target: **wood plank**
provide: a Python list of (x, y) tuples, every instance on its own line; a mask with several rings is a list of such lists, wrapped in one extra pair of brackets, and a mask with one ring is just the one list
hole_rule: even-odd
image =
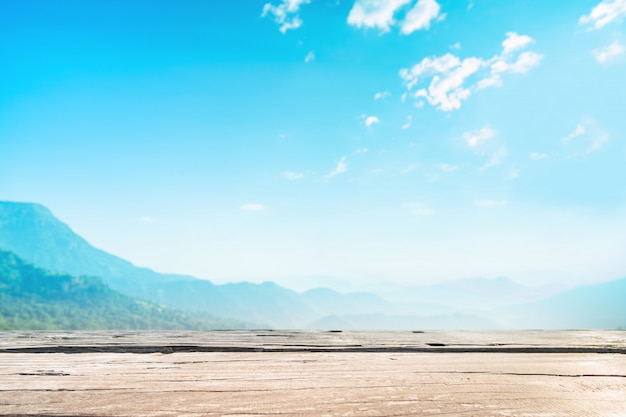
[[(266, 332), (215, 332), (211, 335), (179, 333), (179, 337), (161, 337), (154, 333), (133, 333), (125, 343), (119, 342), (119, 333), (100, 333), (97, 337), (84, 333), (28, 333), (2, 334), (0, 361), (0, 415), (115, 416), (251, 416), (272, 415), (411, 416), (415, 415), (520, 416), (626, 416), (626, 355), (615, 353), (470, 352), (440, 351), (406, 352), (399, 348), (415, 345), (413, 337), (449, 345), (467, 344), (478, 341), (486, 345), (502, 342), (507, 336), (514, 346), (547, 347), (594, 347), (599, 350), (623, 346), (626, 332), (549, 332), (553, 337), (521, 335), (517, 332), (436, 332), (429, 337), (409, 332), (362, 333), (272, 332), (279, 336), (257, 336)], [(8, 349), (66, 345), (81, 346), (133, 345), (178, 346), (181, 338), (193, 346), (222, 344), (223, 351), (194, 351), (136, 354), (111, 351), (83, 353), (30, 353)], [(379, 351), (308, 351), (296, 347), (306, 343), (317, 346), (336, 347), (358, 344), (368, 347), (387, 347)], [(295, 348), (295, 351), (230, 351), (232, 347), (267, 347), (266, 343)]]

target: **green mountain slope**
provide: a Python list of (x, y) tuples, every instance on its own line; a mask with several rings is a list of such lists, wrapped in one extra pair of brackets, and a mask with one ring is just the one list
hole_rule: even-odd
[(243, 323), (233, 320), (219, 320), (214, 318), (194, 316), (148, 302), (137, 300), (110, 289), (99, 278), (61, 274), (54, 274), (29, 264), (10, 252), (0, 251), (0, 329), (61, 329), (65, 330), (84, 329), (128, 329), (191, 330), (245, 327)]
[[(38, 204), (5, 202), (0, 202), (0, 250), (9, 250), (25, 260), (45, 269), (64, 272), (72, 276), (84, 275), (101, 277), (104, 284), (126, 295), (189, 312), (203, 312), (217, 316), (232, 317), (242, 321), (260, 323), (278, 328), (304, 328), (310, 325), (318, 328), (320, 320), (335, 317), (350, 321), (352, 327), (364, 327), (397, 328), (401, 316), (409, 329), (411, 323), (432, 326), (467, 328), (502, 326), (520, 328), (609, 328), (626, 327), (626, 308), (622, 307), (626, 294), (626, 280), (580, 288), (534, 302), (541, 294), (502, 278), (495, 280), (465, 280), (428, 287), (405, 288), (399, 294), (387, 293), (385, 299), (366, 293), (343, 294), (327, 289), (316, 289), (300, 294), (270, 282), (261, 284), (239, 283), (220, 285), (188, 276), (160, 274), (146, 268), (139, 268), (127, 261), (95, 248), (60, 221), (46, 208)], [(2, 292), (2, 305), (15, 305), (17, 296)], [(477, 321), (458, 320), (462, 316), (482, 319)], [(513, 303), (526, 303), (515, 308), (505, 307)], [(31, 298), (29, 304), (38, 303), (39, 299)], [(374, 315), (386, 318), (374, 320)], [(443, 323), (441, 317), (451, 318)], [(334, 322), (327, 325), (340, 325)]]
[(98, 276), (113, 289), (131, 296), (188, 311), (201, 311), (220, 316), (235, 317), (241, 320), (266, 323), (275, 327), (292, 328), (299, 327), (317, 318), (313, 308), (295, 292), (272, 283), (258, 284), (242, 283), (219, 285), (189, 276), (157, 273), (147, 268), (137, 267), (127, 261), (94, 247), (59, 220), (45, 207), (36, 203), (0, 202), (0, 250), (9, 250), (27, 261), (44, 268), (76, 275)]
[(147, 268), (140, 268), (127, 261), (92, 246), (84, 239), (76, 234), (64, 223), (60, 221), (44, 206), (34, 203), (6, 202), (0, 201), (0, 249), (8, 250), (36, 265), (54, 271), (61, 271), (74, 275), (91, 275), (101, 277), (113, 288), (134, 295), (140, 295), (147, 290), (144, 286), (159, 282), (165, 282), (193, 278), (177, 275), (159, 274)]

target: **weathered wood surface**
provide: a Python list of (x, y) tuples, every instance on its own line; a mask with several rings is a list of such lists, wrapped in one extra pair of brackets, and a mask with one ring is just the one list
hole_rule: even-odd
[(625, 417), (626, 410), (626, 332), (617, 331), (555, 332), (341, 332), (172, 332), (168, 333), (98, 332), (48, 333), (30, 332), (0, 332), (0, 415), (129, 416), (259, 416), (263, 415), (348, 416), (580, 416)]

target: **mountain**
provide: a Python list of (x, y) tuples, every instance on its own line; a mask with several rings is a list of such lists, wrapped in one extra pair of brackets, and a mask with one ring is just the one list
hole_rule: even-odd
[(0, 251), (0, 329), (73, 330), (103, 329), (128, 330), (193, 330), (227, 328), (244, 328), (246, 324), (232, 320), (221, 320), (204, 316), (194, 316), (148, 302), (137, 300), (110, 289), (100, 279), (93, 277), (51, 273), (26, 262), (10, 252)]
[(202, 280), (189, 276), (157, 273), (147, 268), (140, 268), (125, 260), (93, 247), (84, 239), (73, 232), (67, 225), (60, 221), (44, 206), (32, 203), (0, 202), (0, 249), (9, 250), (29, 262), (49, 270), (59, 271), (73, 275), (85, 275), (101, 277), (103, 281), (113, 289), (130, 296), (188, 311), (207, 312), (216, 315), (236, 318), (240, 320), (258, 322), (281, 328), (300, 328), (317, 319), (331, 313), (293, 291), (270, 282), (261, 284), (239, 283), (216, 285), (207, 280)]
[(125, 260), (93, 247), (84, 239), (73, 232), (67, 225), (60, 221), (44, 206), (34, 203), (0, 202), (0, 249), (7, 249), (34, 264), (53, 271), (60, 271), (77, 275), (89, 275), (101, 277), (114, 289), (135, 295), (140, 295), (148, 289), (144, 286), (159, 282), (168, 282), (194, 278), (177, 275), (159, 274), (147, 268), (139, 268)]
[(583, 286), (579, 287), (533, 302), (502, 309), (497, 313), (514, 327), (519, 328), (568, 329), (626, 329), (626, 278), (603, 283)]
[(29, 262), (48, 270), (59, 271), (71, 276), (98, 276), (111, 289), (132, 297), (190, 312), (202, 312), (249, 322), (263, 323), (274, 328), (359, 328), (365, 329), (464, 328), (499, 328), (503, 326), (515, 328), (613, 328), (626, 326), (625, 310), (622, 305), (626, 295), (626, 281), (622, 280), (579, 288), (556, 294), (529, 288), (504, 278), (460, 280), (422, 287), (388, 289), (383, 298), (370, 293), (342, 293), (326, 288), (312, 289), (301, 294), (271, 282), (256, 284), (246, 282), (218, 285), (189, 276), (157, 273), (147, 268), (139, 268), (127, 261), (92, 246), (55, 217), (47, 208), (37, 204), (0, 202), (0, 250), (8, 250)]

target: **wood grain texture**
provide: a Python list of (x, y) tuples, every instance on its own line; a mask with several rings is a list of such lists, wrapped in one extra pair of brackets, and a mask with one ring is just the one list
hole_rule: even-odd
[[(553, 338), (523, 336), (523, 332), (436, 332), (432, 334), (404, 332), (373, 333), (271, 332), (217, 332), (213, 335), (180, 333), (178, 337), (148, 333), (102, 333), (96, 336), (79, 333), (28, 333), (2, 334), (0, 361), (0, 415), (101, 416), (298, 416), (594, 416), (611, 417), (626, 416), (626, 355), (617, 353), (540, 353), (542, 347), (564, 347), (565, 340), (570, 340), (570, 347), (623, 348), (625, 332), (596, 332), (578, 333), (577, 343), (573, 343), (572, 333), (551, 332)], [(182, 351), (137, 354), (112, 351), (77, 353), (35, 353), (9, 349), (60, 346), (106, 346), (110, 344), (166, 347), (172, 345), (200, 346), (222, 344), (222, 351)], [(515, 345), (535, 346), (539, 352), (492, 351), (484, 352), (403, 351), (402, 347), (417, 345), (415, 339), (448, 346), (463, 343), (503, 344), (505, 336)], [(234, 347), (267, 347), (266, 343), (296, 349), (246, 351), (228, 350)], [(336, 347), (356, 344), (386, 349), (375, 351), (340, 350)], [(306, 351), (302, 344), (334, 348), (328, 351)], [(188, 343), (179, 343), (182, 336)], [(276, 336), (258, 336), (271, 333)]]

